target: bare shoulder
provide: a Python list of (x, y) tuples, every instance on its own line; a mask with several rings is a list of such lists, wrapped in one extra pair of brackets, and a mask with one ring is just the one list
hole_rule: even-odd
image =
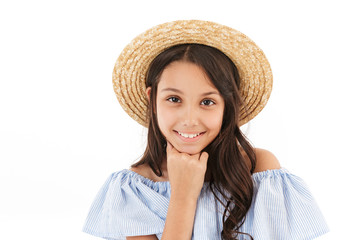
[(268, 170), (277, 169), (281, 168), (280, 164), (278, 160), (274, 154), (267, 150), (258, 148), (255, 148), (256, 160), (257, 161), (256, 164), (255, 171), (253, 172), (259, 172)]
[(148, 173), (148, 168), (144, 166), (146, 165), (138, 165), (140, 166), (132, 167), (131, 166), (130, 170), (137, 173), (141, 175), (146, 175), (147, 171)]
[(151, 173), (151, 169), (147, 164), (144, 164), (140, 165), (136, 167), (131, 167), (130, 170), (137, 173), (138, 174), (146, 178), (147, 178), (151, 179), (152, 177)]
[(163, 171), (163, 175), (162, 177), (158, 177), (147, 164), (143, 164), (136, 167), (131, 167), (130, 170), (137, 173), (138, 174), (142, 176), (155, 182), (168, 181), (167, 171)]

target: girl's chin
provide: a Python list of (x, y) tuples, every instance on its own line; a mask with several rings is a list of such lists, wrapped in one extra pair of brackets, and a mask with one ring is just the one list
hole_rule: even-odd
[(183, 147), (180, 147), (178, 148), (174, 146), (177, 151), (181, 153), (186, 153), (190, 155), (195, 155), (200, 153), (201, 151), (201, 149), (193, 149), (185, 147), (181, 148)]
[(182, 153), (186, 153), (190, 155), (195, 155), (201, 153), (199, 152), (185, 152), (185, 151)]

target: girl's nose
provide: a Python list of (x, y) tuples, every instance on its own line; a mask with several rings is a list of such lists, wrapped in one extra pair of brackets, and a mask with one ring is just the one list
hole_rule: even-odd
[(181, 117), (182, 123), (182, 125), (187, 127), (196, 126), (199, 124), (199, 114), (197, 110), (193, 107), (191, 106), (185, 107), (183, 113)]

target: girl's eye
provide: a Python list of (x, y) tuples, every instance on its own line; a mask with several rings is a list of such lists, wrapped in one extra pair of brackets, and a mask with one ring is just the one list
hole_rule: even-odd
[(207, 106), (209, 106), (215, 104), (215, 102), (211, 100), (207, 99), (205, 100), (203, 100), (201, 104)]
[(171, 97), (167, 99), (168, 101), (176, 103), (180, 102), (180, 99), (176, 97)]

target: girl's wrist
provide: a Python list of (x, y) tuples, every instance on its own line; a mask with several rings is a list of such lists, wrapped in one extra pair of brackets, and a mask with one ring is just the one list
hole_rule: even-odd
[(171, 194), (170, 201), (178, 202), (180, 203), (193, 204), (196, 206), (199, 195), (200, 194), (189, 194), (189, 192), (181, 191), (172, 191)]

